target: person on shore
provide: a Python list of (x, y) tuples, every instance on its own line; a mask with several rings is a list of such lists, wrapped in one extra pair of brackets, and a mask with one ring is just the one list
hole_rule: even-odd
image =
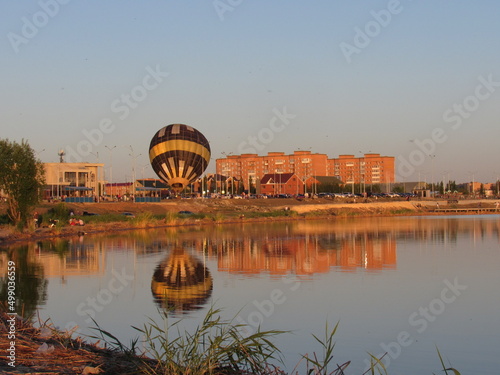
[(35, 211), (33, 215), (34, 223), (36, 228), (39, 228), (40, 226), (40, 219), (39, 215), (37, 211)]

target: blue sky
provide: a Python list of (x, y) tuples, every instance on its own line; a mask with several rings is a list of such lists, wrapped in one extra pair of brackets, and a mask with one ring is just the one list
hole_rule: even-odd
[[(137, 177), (154, 177), (147, 155), (151, 138), (160, 127), (173, 123), (186, 123), (200, 130), (210, 140), (213, 159), (253, 149), (264, 155), (270, 151), (292, 152), (300, 148), (335, 156), (369, 151), (397, 157), (398, 180), (440, 180), (446, 175), (455, 180), (493, 182), (500, 174), (499, 156), (500, 120), (500, 3), (496, 1), (321, 1), (267, 1), (231, 0), (209, 1), (124, 1), (42, 0), (2, 2), (0, 16), (1, 106), (2, 138), (16, 140), (27, 139), (44, 162), (56, 162), (58, 149), (64, 148), (76, 159), (105, 162), (108, 168), (112, 154), (114, 180), (130, 179), (134, 159)], [(216, 168), (213, 160), (208, 170)]]

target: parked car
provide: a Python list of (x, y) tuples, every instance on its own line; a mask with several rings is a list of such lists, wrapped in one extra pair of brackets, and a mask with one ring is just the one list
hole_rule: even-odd
[(194, 215), (194, 213), (190, 211), (184, 210), (182, 210), (177, 213), (180, 215)]

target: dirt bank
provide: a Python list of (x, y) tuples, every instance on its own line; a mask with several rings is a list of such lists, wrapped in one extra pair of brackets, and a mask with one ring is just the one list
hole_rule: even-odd
[(6, 361), (0, 362), (0, 374), (19, 374), (98, 374), (134, 374), (141, 373), (140, 368), (141, 361), (147, 361), (143, 358), (128, 356), (124, 353), (103, 348), (93, 344), (87, 344), (80, 338), (72, 338), (66, 333), (57, 330), (48, 322), (40, 324), (41, 328), (34, 327), (30, 322), (19, 317), (0, 312), (0, 336), (5, 337), (10, 336), (9, 344), (15, 351), (9, 351), (10, 359), (2, 355)]

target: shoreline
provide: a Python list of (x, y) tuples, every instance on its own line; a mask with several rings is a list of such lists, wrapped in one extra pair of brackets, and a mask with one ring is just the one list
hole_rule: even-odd
[[(398, 216), (455, 216), (500, 214), (500, 211), (435, 212), (436, 204), (443, 208), (468, 208), (473, 209), (478, 207), (493, 209), (498, 200), (459, 201), (459, 204), (450, 205), (445, 201), (379, 201), (362, 203), (348, 202), (334, 202), (322, 199), (306, 201), (298, 201), (294, 199), (272, 199), (268, 200), (179, 200), (157, 203), (110, 202), (92, 203), (68, 203), (64, 205), (77, 213), (90, 212), (100, 215), (130, 213), (137, 215), (138, 219), (119, 220), (93, 223), (89, 218), (90, 222), (83, 226), (74, 226), (66, 225), (56, 228), (45, 227), (19, 232), (12, 226), (0, 225), (0, 247), (4, 247), (27, 242), (53, 239), (74, 236), (113, 233), (138, 229), (153, 229), (199, 225), (217, 225), (226, 224), (306, 220), (320, 220), (338, 218), (385, 217)], [(36, 209), (44, 215), (59, 203), (45, 203)], [(188, 211), (204, 217), (185, 217), (181, 219), (171, 218), (181, 211)], [(144, 219), (139, 216), (148, 213), (152, 216)], [(154, 218), (158, 217), (163, 215), (164, 219)]]
[(2, 374), (14, 375), (31, 373), (36, 374), (133, 374), (140, 373), (143, 364), (155, 364), (154, 360), (138, 355), (132, 356), (125, 352), (103, 346), (98, 343), (90, 343), (80, 336), (72, 337), (70, 333), (61, 331), (48, 322), (39, 322), (40, 328), (35, 327), (31, 320), (17, 315), (10, 315), (0, 310), (0, 333), (3, 337), (7, 337), (10, 320), (15, 319), (15, 327), (9, 336), (12, 341), (11, 345), (13, 357), (0, 364), (0, 370)]

